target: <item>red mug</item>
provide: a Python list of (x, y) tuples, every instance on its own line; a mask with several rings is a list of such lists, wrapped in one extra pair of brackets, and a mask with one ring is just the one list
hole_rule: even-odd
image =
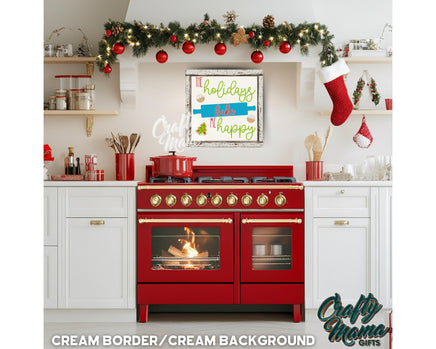
[(319, 181), (323, 180), (323, 161), (307, 161), (306, 164), (306, 180), (313, 181)]
[(116, 158), (116, 180), (123, 181), (127, 181), (134, 180), (135, 170), (134, 154), (132, 153), (117, 153), (115, 154)]
[(386, 109), (387, 110), (392, 110), (393, 106), (393, 100), (391, 99), (385, 99)]

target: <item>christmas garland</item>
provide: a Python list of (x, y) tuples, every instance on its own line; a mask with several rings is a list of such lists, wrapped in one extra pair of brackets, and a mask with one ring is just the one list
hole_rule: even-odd
[(158, 62), (163, 63), (167, 60), (168, 56), (162, 48), (166, 45), (170, 45), (178, 49), (182, 46), (183, 51), (188, 54), (193, 53), (196, 44), (205, 44), (216, 42), (215, 52), (220, 55), (224, 54), (226, 50), (225, 43), (231, 43), (234, 47), (242, 43), (247, 43), (255, 50), (252, 55), (252, 62), (261, 63), (263, 56), (260, 50), (271, 48), (279, 49), (283, 53), (288, 53), (294, 45), (299, 45), (301, 54), (308, 55), (309, 46), (323, 45), (320, 55), (321, 66), (329, 66), (338, 60), (334, 46), (331, 41), (334, 36), (330, 34), (326, 26), (319, 23), (306, 23), (295, 25), (285, 22), (276, 26), (274, 22), (274, 17), (269, 15), (264, 18), (261, 25), (240, 26), (235, 23), (236, 16), (235, 12), (227, 12), (224, 16), (226, 24), (222, 25), (215, 20), (211, 20), (206, 13), (203, 22), (199, 24), (192, 24), (184, 28), (177, 22), (171, 22), (165, 27), (162, 23), (158, 26), (149, 23), (143, 24), (137, 20), (133, 23), (109, 21), (104, 25), (105, 33), (99, 44), (99, 53), (97, 61), (100, 70), (110, 74), (112, 64), (116, 62), (118, 54), (123, 54), (125, 46), (131, 46), (135, 57), (144, 56), (150, 48), (156, 48), (160, 50), (156, 56)]
[[(362, 77), (360, 77), (357, 83), (356, 89), (353, 93), (353, 103), (356, 109), (358, 103), (359, 103), (362, 93), (363, 89), (365, 86), (365, 82)], [(374, 79), (371, 77), (369, 86), (371, 94), (371, 98), (372, 102), (376, 105), (378, 105), (380, 100), (380, 95), (376, 87), (376, 83)]]

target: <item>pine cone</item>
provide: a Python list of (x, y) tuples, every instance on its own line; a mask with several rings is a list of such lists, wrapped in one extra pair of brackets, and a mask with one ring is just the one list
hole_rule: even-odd
[(275, 26), (274, 17), (272, 15), (268, 15), (264, 17), (263, 22), (263, 26), (266, 28), (274, 28)]
[(117, 36), (123, 32), (124, 28), (122, 26), (118, 25), (116, 27), (112, 27), (112, 35)]
[(228, 25), (234, 24), (236, 19), (239, 16), (237, 15), (236, 15), (235, 11), (231, 10), (233, 11), (227, 11), (223, 16), (224, 20), (225, 18), (225, 23)]

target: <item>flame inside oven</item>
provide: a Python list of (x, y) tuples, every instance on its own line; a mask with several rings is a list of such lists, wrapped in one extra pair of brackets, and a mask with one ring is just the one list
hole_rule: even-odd
[(184, 231), (186, 232), (187, 236), (187, 237), (190, 241), (183, 239), (181, 239), (177, 240), (183, 244), (182, 250), (182, 253), (191, 258), (196, 257), (200, 254), (199, 253), (198, 251), (195, 247), (195, 233), (188, 227), (184, 227)]

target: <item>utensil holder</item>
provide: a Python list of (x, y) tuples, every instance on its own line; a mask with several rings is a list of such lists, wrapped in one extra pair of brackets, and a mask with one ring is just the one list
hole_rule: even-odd
[(117, 153), (115, 154), (116, 166), (116, 180), (119, 181), (127, 181), (134, 180), (135, 171), (135, 167), (134, 154), (132, 153)]
[(319, 181), (323, 180), (323, 161), (307, 161), (306, 164), (306, 180), (315, 181)]
[(391, 99), (385, 99), (386, 110), (392, 110), (393, 108), (393, 100)]

